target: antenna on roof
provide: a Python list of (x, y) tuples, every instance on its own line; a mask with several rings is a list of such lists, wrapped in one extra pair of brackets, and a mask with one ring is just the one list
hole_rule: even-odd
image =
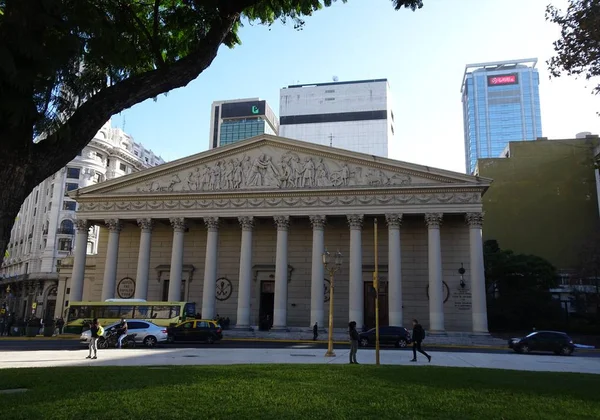
[(338, 76), (334, 75), (332, 78), (333, 82), (338, 82), (339, 79)]

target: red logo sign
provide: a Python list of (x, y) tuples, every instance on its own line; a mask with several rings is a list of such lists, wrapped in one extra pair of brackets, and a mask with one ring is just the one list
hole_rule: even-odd
[(492, 86), (496, 85), (517, 84), (518, 82), (517, 75), (515, 74), (509, 74), (507, 75), (489, 76), (488, 79), (488, 85), (492, 85)]

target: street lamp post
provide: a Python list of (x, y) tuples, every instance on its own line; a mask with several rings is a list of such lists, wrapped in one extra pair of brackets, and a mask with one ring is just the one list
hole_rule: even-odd
[(341, 268), (343, 255), (338, 250), (335, 255), (334, 260), (332, 262), (330, 253), (326, 250), (322, 255), (323, 262), (325, 270), (328, 271), (330, 280), (329, 297), (329, 316), (328, 339), (328, 349), (324, 357), (334, 357), (336, 356), (333, 350), (333, 309), (334, 287), (334, 274)]

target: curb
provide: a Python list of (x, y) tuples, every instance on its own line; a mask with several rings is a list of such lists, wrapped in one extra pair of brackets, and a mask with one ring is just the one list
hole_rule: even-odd
[(41, 336), (29, 337), (25, 336), (13, 337), (14, 336), (6, 337), (0, 337), (0, 342), (5, 341), (24, 341), (41, 340), (46, 341), (69, 340), (79, 340), (79, 336), (73, 335), (62, 335), (58, 336), (49, 337)]

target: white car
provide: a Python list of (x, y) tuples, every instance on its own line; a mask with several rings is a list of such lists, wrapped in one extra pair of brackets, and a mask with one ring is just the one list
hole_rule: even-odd
[[(128, 329), (128, 334), (136, 334), (135, 338), (136, 344), (142, 344), (148, 347), (153, 347), (160, 343), (166, 343), (168, 339), (168, 336), (166, 327), (162, 327), (146, 321), (132, 320), (134, 321), (127, 321)], [(81, 333), (80, 342), (88, 345), (91, 337), (90, 329)], [(104, 327), (105, 333), (110, 330), (117, 328), (120, 322), (116, 322), (102, 327)]]

